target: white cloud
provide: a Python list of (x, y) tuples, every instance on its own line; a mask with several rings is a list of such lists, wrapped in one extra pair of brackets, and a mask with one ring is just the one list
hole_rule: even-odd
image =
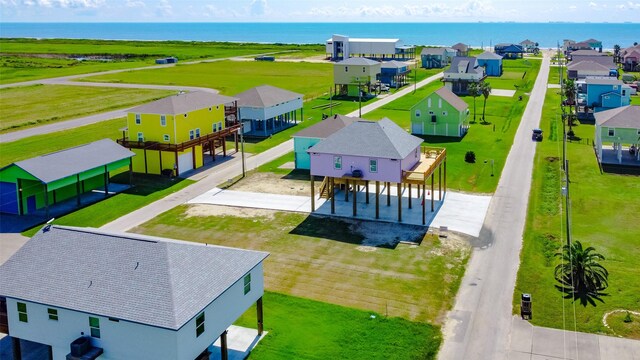
[[(445, 18), (468, 17), (475, 17), (492, 13), (494, 9), (491, 2), (476, 0), (470, 0), (456, 6), (448, 5), (444, 3), (432, 3), (423, 5), (385, 6), (366, 6), (350, 7), (346, 6), (334, 7), (328, 6), (311, 8), (307, 14), (313, 16), (318, 16), (344, 18), (357, 17), (386, 18), (421, 17), (441, 17)], [(511, 11), (504, 9), (504, 11)]]
[(228, 9), (221, 8), (211, 4), (204, 6), (204, 10), (201, 14), (206, 17), (224, 20), (228, 20), (232, 18), (236, 18), (240, 15), (236, 11)]
[(588, 7), (589, 5), (589, 7), (594, 9), (598, 7), (598, 6), (599, 5), (594, 2), (589, 2)]
[(22, 0), (24, 1), (12, 2), (19, 7), (21, 5), (29, 7), (59, 8), (89, 9), (93, 8), (97, 8), (103, 5), (106, 2), (103, 0)]
[(142, 8), (146, 7), (146, 5), (143, 1), (135, 0), (127, 0), (125, 6), (128, 8)]
[(619, 9), (626, 10), (624, 9), (635, 10), (640, 10), (640, 3), (635, 3), (631, 1), (627, 1), (629, 2), (617, 5), (617, 8)]
[(170, 4), (168, 0), (160, 0), (157, 6), (156, 7), (156, 12), (157, 16), (162, 17), (172, 16), (173, 14), (173, 8), (171, 4)]
[(267, 14), (268, 10), (268, 7), (267, 0), (253, 0), (250, 5), (249, 7), (249, 11), (250, 15), (255, 16), (261, 16)]

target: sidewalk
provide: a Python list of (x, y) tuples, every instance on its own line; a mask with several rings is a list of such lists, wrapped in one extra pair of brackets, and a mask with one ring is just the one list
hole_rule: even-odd
[(513, 360), (562, 359), (581, 360), (634, 360), (640, 359), (640, 341), (622, 338), (554, 329), (534, 326), (517, 316), (513, 316), (512, 321), (511, 339), (508, 359)]

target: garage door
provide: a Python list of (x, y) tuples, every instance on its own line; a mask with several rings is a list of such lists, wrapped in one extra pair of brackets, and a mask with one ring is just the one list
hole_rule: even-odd
[(416, 122), (412, 123), (412, 134), (421, 134), (423, 133), (422, 128), (422, 124), (424, 124), (420, 121), (421, 122)]
[(14, 214), (18, 214), (17, 187), (15, 183), (7, 182), (0, 182), (0, 212)]
[(180, 175), (188, 171), (193, 169), (193, 156), (192, 152), (188, 152), (186, 153), (181, 155), (180, 154), (178, 158), (179, 174)]

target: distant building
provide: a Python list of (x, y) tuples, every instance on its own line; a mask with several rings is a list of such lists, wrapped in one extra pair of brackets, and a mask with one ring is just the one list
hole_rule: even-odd
[(392, 60), (393, 61), (383, 62), (381, 64), (380, 83), (387, 84), (392, 87), (398, 88), (403, 86), (407, 84), (406, 76), (410, 71), (407, 64), (403, 62)]
[(451, 64), (450, 68), (444, 71), (443, 79), (442, 80), (447, 88), (457, 95), (468, 95), (468, 83), (481, 83), (486, 77), (484, 68), (479, 65), (475, 57), (454, 57)]
[(621, 107), (626, 106), (630, 104), (630, 98), (631, 88), (620, 80), (613, 78), (587, 78), (587, 79), (576, 82), (577, 90), (577, 113), (579, 118), (592, 118), (593, 114), (599, 112)]
[[(596, 126), (595, 133), (595, 140), (596, 152), (599, 162), (640, 166), (640, 106), (636, 105), (630, 105), (595, 113), (595, 119)], [(606, 149), (604, 144), (610, 144)], [(633, 145), (634, 151), (629, 151)]]
[(248, 90), (234, 96), (238, 99), (238, 111), (240, 120), (243, 126), (243, 135), (251, 137), (267, 137), (273, 134), (293, 126), (303, 119), (303, 96), (304, 95), (268, 85), (262, 85)]
[(126, 233), (107, 233), (96, 229), (53, 226), (45, 227), (40, 231), (0, 267), (0, 300), (6, 304), (6, 315), (9, 337), (49, 345), (51, 359), (135, 359), (139, 360), (172, 359), (181, 360), (208, 359), (208, 348), (221, 337), (223, 359), (226, 354), (226, 329), (253, 305), (257, 303), (258, 333), (262, 332), (263, 262), (268, 253), (229, 248)]
[(338, 61), (347, 59), (351, 57), (361, 57), (378, 60), (398, 60), (403, 61), (415, 58), (415, 46), (404, 45), (400, 39), (353, 38), (342, 35), (334, 35), (326, 41), (326, 52), (331, 60)]
[(521, 45), (523, 49), (526, 53), (533, 53), (537, 47), (537, 43), (528, 39), (525, 40), (519, 43), (520, 47)]
[(356, 58), (343, 60), (334, 64), (334, 78), (335, 94), (345, 96), (358, 97), (361, 93), (366, 94), (370, 86), (376, 84), (380, 78), (381, 68), (380, 62), (364, 58)]
[(503, 71), (502, 56), (486, 51), (476, 57), (479, 66), (484, 67), (487, 76), (493, 76), (498, 77), (502, 75)]
[(421, 67), (426, 69), (435, 68), (442, 68), (449, 64), (452, 58), (456, 56), (457, 51), (451, 48), (437, 47), (435, 48), (427, 47), (422, 49), (420, 56), (421, 56)]
[(510, 43), (499, 43), (494, 46), (494, 50), (496, 54), (501, 56), (505, 59), (513, 59), (522, 58), (524, 53), (524, 49), (521, 45)]
[(411, 124), (412, 134), (417, 135), (431, 135), (461, 137), (465, 135), (469, 126), (468, 121), (469, 113), (468, 104), (448, 89), (443, 87), (425, 97), (412, 107), (410, 111), (411, 117)]

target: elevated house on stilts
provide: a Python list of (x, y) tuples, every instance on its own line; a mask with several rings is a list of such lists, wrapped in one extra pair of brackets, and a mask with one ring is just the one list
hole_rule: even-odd
[[(380, 195), (386, 193), (386, 206), (391, 206), (392, 189), (396, 187), (397, 220), (402, 223), (403, 193), (408, 194), (406, 208), (412, 209), (414, 200), (418, 200), (422, 210), (422, 224), (426, 225), (427, 192), (429, 194), (431, 211), (435, 211), (434, 186), (437, 169), (439, 201), (446, 190), (446, 150), (442, 148), (422, 148), (423, 139), (409, 134), (389, 119), (385, 118), (377, 122), (371, 121), (357, 121), (336, 132), (307, 150), (310, 156), (311, 192), (311, 210), (315, 212), (315, 177), (324, 177), (319, 190), (321, 196), (330, 200), (331, 214), (335, 214), (336, 191), (344, 190), (345, 201), (349, 202), (350, 192), (353, 206), (352, 216), (357, 217), (358, 188), (364, 187), (366, 195), (364, 201), (366, 205), (370, 202), (370, 189), (374, 189), (375, 219), (380, 219)], [(413, 191), (414, 185), (417, 190), (414, 197)]]

